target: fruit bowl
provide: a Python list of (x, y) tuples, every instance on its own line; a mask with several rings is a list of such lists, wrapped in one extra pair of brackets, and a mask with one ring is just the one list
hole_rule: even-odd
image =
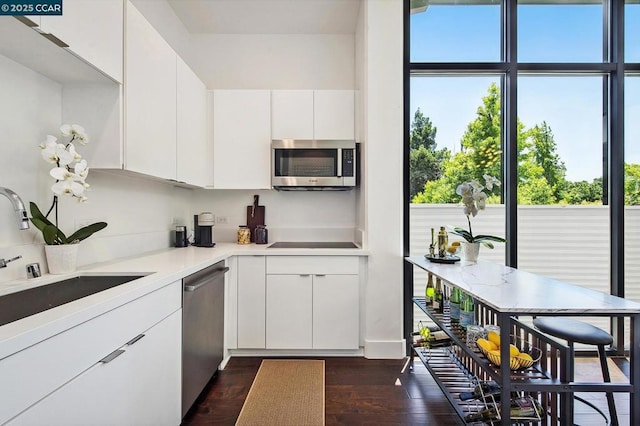
[[(512, 346), (518, 350), (518, 354), (510, 357), (509, 364), (511, 370), (519, 370), (531, 367), (541, 359), (542, 351), (538, 348), (530, 345), (526, 342), (521, 341), (517, 336), (511, 335)], [(501, 363), (500, 349), (494, 350), (489, 350), (484, 346), (477, 343), (476, 344), (481, 353), (493, 364), (499, 367)]]

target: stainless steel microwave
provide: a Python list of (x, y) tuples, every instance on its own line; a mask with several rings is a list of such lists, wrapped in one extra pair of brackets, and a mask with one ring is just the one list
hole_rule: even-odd
[(271, 154), (272, 186), (279, 190), (348, 190), (356, 186), (357, 166), (357, 153), (355, 140), (273, 140), (271, 146)]

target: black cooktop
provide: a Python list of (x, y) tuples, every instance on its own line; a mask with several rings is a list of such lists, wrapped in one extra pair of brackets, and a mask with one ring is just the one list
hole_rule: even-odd
[(346, 249), (354, 249), (359, 247), (351, 242), (277, 242), (272, 244), (267, 248), (296, 248), (323, 249), (337, 249), (341, 248)]

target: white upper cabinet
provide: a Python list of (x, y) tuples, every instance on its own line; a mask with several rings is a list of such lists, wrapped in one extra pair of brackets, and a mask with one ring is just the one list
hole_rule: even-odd
[(277, 90), (272, 92), (272, 139), (296, 139), (309, 140), (314, 138), (313, 101), (313, 91), (309, 90)]
[(353, 140), (355, 136), (355, 95), (353, 90), (276, 90), (272, 92), (272, 139), (305, 139), (328, 140)]
[(209, 153), (207, 135), (207, 92), (204, 84), (182, 59), (178, 56), (177, 61), (177, 168), (177, 180), (183, 182), (204, 187), (211, 184), (209, 177), (208, 170), (212, 166), (207, 153)]
[(353, 90), (316, 90), (314, 93), (314, 138), (320, 140), (355, 140), (355, 98)]
[(129, 2), (127, 6), (126, 20), (125, 77), (125, 169), (167, 179), (176, 179), (176, 70), (177, 56), (175, 52), (138, 10)]
[(46, 15), (38, 17), (29, 17), (31, 21), (39, 22), (41, 32), (51, 34), (68, 46), (69, 50), (107, 75), (114, 80), (121, 83), (123, 78), (123, 0), (64, 0), (62, 16)]
[(214, 147), (213, 158), (213, 187), (224, 189), (271, 189), (270, 174), (271, 110), (270, 90), (213, 90), (213, 143)]

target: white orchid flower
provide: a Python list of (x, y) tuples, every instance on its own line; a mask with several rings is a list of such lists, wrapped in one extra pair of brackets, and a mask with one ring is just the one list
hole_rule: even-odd
[(464, 183), (460, 185), (459, 185), (456, 190), (456, 194), (457, 194), (464, 197), (466, 195), (470, 194), (472, 190), (472, 188), (468, 183)]
[(55, 140), (48, 138), (45, 146), (42, 150), (42, 157), (48, 162), (53, 163), (57, 163), (60, 165), (65, 165), (69, 164), (74, 161), (73, 155), (66, 150), (64, 145), (55, 143)]
[(57, 168), (53, 168), (50, 172), (50, 175), (55, 179), (59, 181), (70, 180), (72, 180), (73, 175), (67, 168), (61, 167), (55, 167)]
[(60, 128), (61, 133), (65, 136), (72, 136), (82, 144), (88, 143), (88, 137), (83, 127), (79, 125), (75, 124), (71, 125), (67, 124), (63, 124)]
[(57, 163), (58, 159), (57, 151), (56, 146), (57, 148), (57, 138), (51, 135), (47, 135), (47, 139), (39, 145), (42, 150), (41, 154), (45, 161), (52, 163)]
[(472, 215), (474, 217), (477, 215), (478, 211), (475, 205), (476, 204), (469, 204), (464, 206), (464, 214), (468, 216), (468, 215)]
[(74, 161), (78, 162), (78, 161), (82, 160), (82, 156), (78, 153), (77, 152), (74, 145), (71, 143), (69, 143), (66, 148), (68, 152), (72, 155), (73, 155)]
[(472, 187), (474, 191), (482, 191), (484, 188), (480, 183), (475, 180), (473, 180), (468, 183), (471, 187)]
[(477, 192), (474, 194), (474, 198), (476, 202), (477, 206), (479, 210), (483, 210), (485, 209), (487, 196), (484, 192)]
[(74, 172), (83, 179), (86, 179), (87, 176), (89, 171), (86, 160), (82, 159), (81, 161), (77, 162), (74, 166)]
[(86, 196), (82, 195), (78, 197), (77, 198), (78, 202), (80, 203), (84, 203), (88, 201), (88, 198)]
[(490, 191), (492, 190), (494, 185), (496, 186), (500, 186), (501, 182), (496, 178), (492, 176), (486, 174), (482, 176), (485, 180), (486, 184), (486, 188)]
[(58, 195), (62, 195), (81, 196), (85, 189), (83, 185), (79, 183), (72, 180), (61, 180), (63, 181), (56, 182), (51, 188), (54, 193)]
[(57, 139), (55, 136), (51, 135), (47, 135), (46, 138), (46, 140), (42, 142), (39, 146), (41, 149), (45, 149), (56, 145)]

